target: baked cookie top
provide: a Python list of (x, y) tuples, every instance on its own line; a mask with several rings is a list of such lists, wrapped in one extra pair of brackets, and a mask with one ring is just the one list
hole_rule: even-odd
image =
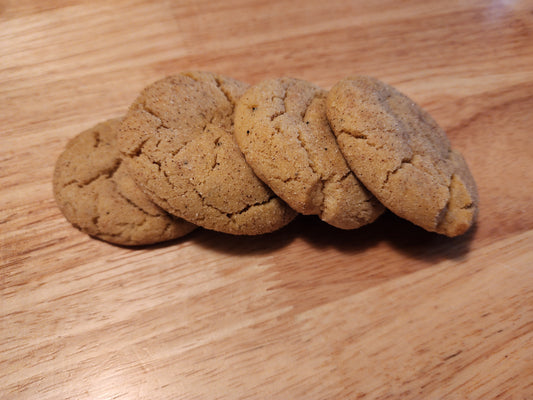
[(478, 198), (475, 182), (462, 155), (453, 149), (444, 131), (427, 112), (398, 90), (376, 79), (368, 77), (349, 77), (337, 83), (330, 91), (327, 98), (327, 115), (340, 148), (353, 171), (368, 189), (392, 212), (428, 230), (451, 236), (462, 234), (473, 224), (478, 210)]
[(232, 234), (251, 235), (271, 232), (289, 223), (297, 215), (263, 183), (258, 178), (247, 164), (235, 141), (233, 134), (233, 116), (235, 104), (248, 85), (226, 77), (208, 72), (186, 72), (160, 80), (145, 88), (130, 108), (120, 128), (119, 145), (131, 175), (153, 201), (169, 212), (190, 222), (206, 228)]
[(373, 221), (383, 212), (383, 208), (371, 193), (362, 186), (348, 166), (339, 149), (326, 117), (326, 91), (306, 81), (290, 78), (280, 78), (262, 82), (248, 89), (238, 102), (235, 111), (235, 138), (248, 163), (259, 177), (270, 186), (273, 191), (299, 213), (317, 215), (323, 220), (334, 226), (345, 229), (357, 228)]
[(90, 235), (115, 244), (124, 245), (145, 245), (177, 238), (186, 234), (195, 229), (194, 225), (168, 214), (149, 200), (146, 196), (134, 183), (127, 173), (116, 145), (116, 135), (121, 122), (118, 118), (101, 123), (79, 134), (70, 140), (56, 162), (53, 180), (54, 194), (59, 207), (67, 219), (77, 228)]

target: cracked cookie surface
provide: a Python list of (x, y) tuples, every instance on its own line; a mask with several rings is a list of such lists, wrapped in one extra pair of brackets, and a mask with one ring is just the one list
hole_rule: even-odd
[(118, 143), (130, 173), (152, 200), (167, 211), (188, 221), (208, 229), (239, 235), (255, 235), (274, 231), (289, 223), (297, 214), (262, 183), (246, 163), (233, 137), (233, 116), (235, 103), (247, 87), (244, 83), (216, 74), (205, 72), (185, 72), (158, 81), (145, 88), (130, 108), (121, 126)]
[(148, 199), (127, 173), (116, 145), (116, 137), (120, 123), (120, 119), (113, 119), (101, 123), (79, 134), (69, 141), (65, 149), (56, 162), (53, 182), (55, 198), (61, 210), (69, 222), (85, 233), (109, 242), (121, 245), (146, 245), (173, 239), (183, 236), (194, 229), (194, 225), (168, 214)]
[(428, 230), (451, 236), (457, 236), (467, 231), (474, 221), (478, 211), (478, 197), (475, 182), (462, 155), (453, 149), (444, 131), (428, 113), (406, 96), (389, 85), (370, 77), (349, 77), (337, 83), (330, 91), (327, 98), (327, 116), (340, 148), (353, 171), (368, 189), (392, 212)]
[(238, 144), (255, 173), (295, 210), (303, 214), (317, 215), (327, 223), (343, 229), (353, 229), (374, 221), (383, 211), (383, 207), (370, 192), (363, 187), (349, 168), (339, 149), (326, 117), (325, 105), (327, 92), (311, 83), (302, 80), (290, 78), (279, 78), (262, 82), (248, 89), (238, 102), (235, 113), (235, 136)]

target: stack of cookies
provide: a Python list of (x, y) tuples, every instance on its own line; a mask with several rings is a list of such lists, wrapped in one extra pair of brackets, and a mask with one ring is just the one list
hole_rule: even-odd
[(206, 72), (186, 72), (159, 80), (143, 90), (122, 119), (103, 122), (73, 138), (57, 161), (54, 176), (54, 191), (57, 202), (66, 218), (75, 226), (90, 235), (119, 245), (143, 245), (178, 238), (198, 227), (236, 235), (257, 235), (272, 232), (288, 224), (297, 214), (316, 215), (325, 222), (341, 229), (355, 229), (374, 221), (387, 209), (427, 230), (455, 237), (467, 231), (476, 218), (478, 201), (475, 183), (462, 156), (452, 149), (445, 133), (425, 111), (393, 87), (370, 77), (349, 77), (337, 83), (329, 92), (305, 81), (291, 78), (273, 79), (251, 86), (228, 77)]

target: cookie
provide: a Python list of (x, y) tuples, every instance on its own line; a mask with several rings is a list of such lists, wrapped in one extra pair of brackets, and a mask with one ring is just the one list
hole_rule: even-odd
[(279, 78), (262, 82), (248, 89), (237, 103), (235, 114), (235, 138), (248, 163), (259, 177), (281, 198), (295, 210), (303, 214), (317, 215), (327, 223), (343, 229), (353, 229), (372, 222), (383, 212), (383, 207), (359, 182), (348, 166), (339, 149), (326, 117), (325, 106), (327, 92), (311, 83), (293, 78)]
[(478, 197), (475, 183), (466, 163), (460, 153), (452, 149), (444, 131), (427, 112), (398, 90), (376, 79), (368, 77), (349, 77), (337, 83), (330, 91), (327, 98), (327, 115), (340, 148), (353, 171), (363, 183), (379, 200), (382, 204), (396, 214), (426, 229), (449, 236), (457, 236), (467, 231), (474, 221), (478, 210)]
[(69, 141), (65, 149), (56, 162), (53, 181), (54, 192), (57, 203), (68, 221), (85, 233), (109, 242), (121, 245), (145, 245), (177, 238), (186, 234), (195, 229), (194, 225), (169, 215), (149, 200), (128, 175), (116, 146), (116, 136), (121, 120), (113, 119), (99, 124), (79, 134)]
[(272, 192), (253, 172), (247, 164), (235, 141), (233, 134), (233, 116), (235, 103), (247, 87), (244, 83), (219, 75), (206, 72), (186, 72), (157, 81), (145, 88), (130, 108), (121, 126), (118, 143), (131, 175), (153, 201), (172, 214), (205, 228), (236, 235), (255, 235), (274, 231), (288, 224), (297, 214)]

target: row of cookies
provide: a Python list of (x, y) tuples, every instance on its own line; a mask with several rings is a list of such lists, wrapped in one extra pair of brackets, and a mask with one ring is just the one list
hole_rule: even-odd
[(79, 135), (70, 142), (56, 164), (54, 188), (58, 204), (69, 221), (89, 234), (111, 242), (126, 245), (148, 244), (182, 236), (198, 226), (236, 235), (256, 235), (271, 232), (289, 223), (298, 213), (317, 215), (327, 223), (342, 229), (354, 229), (373, 222), (386, 208), (428, 230), (454, 236), (465, 232), (473, 223), (477, 208), (477, 196), (474, 182), (462, 157), (452, 150), (444, 132), (426, 112), (393, 88), (375, 79), (363, 77), (348, 78), (338, 83), (328, 92), (309, 82), (288, 78), (268, 80), (251, 87), (228, 77), (206, 72), (186, 72), (157, 81), (143, 90), (121, 121), (109, 121)]

